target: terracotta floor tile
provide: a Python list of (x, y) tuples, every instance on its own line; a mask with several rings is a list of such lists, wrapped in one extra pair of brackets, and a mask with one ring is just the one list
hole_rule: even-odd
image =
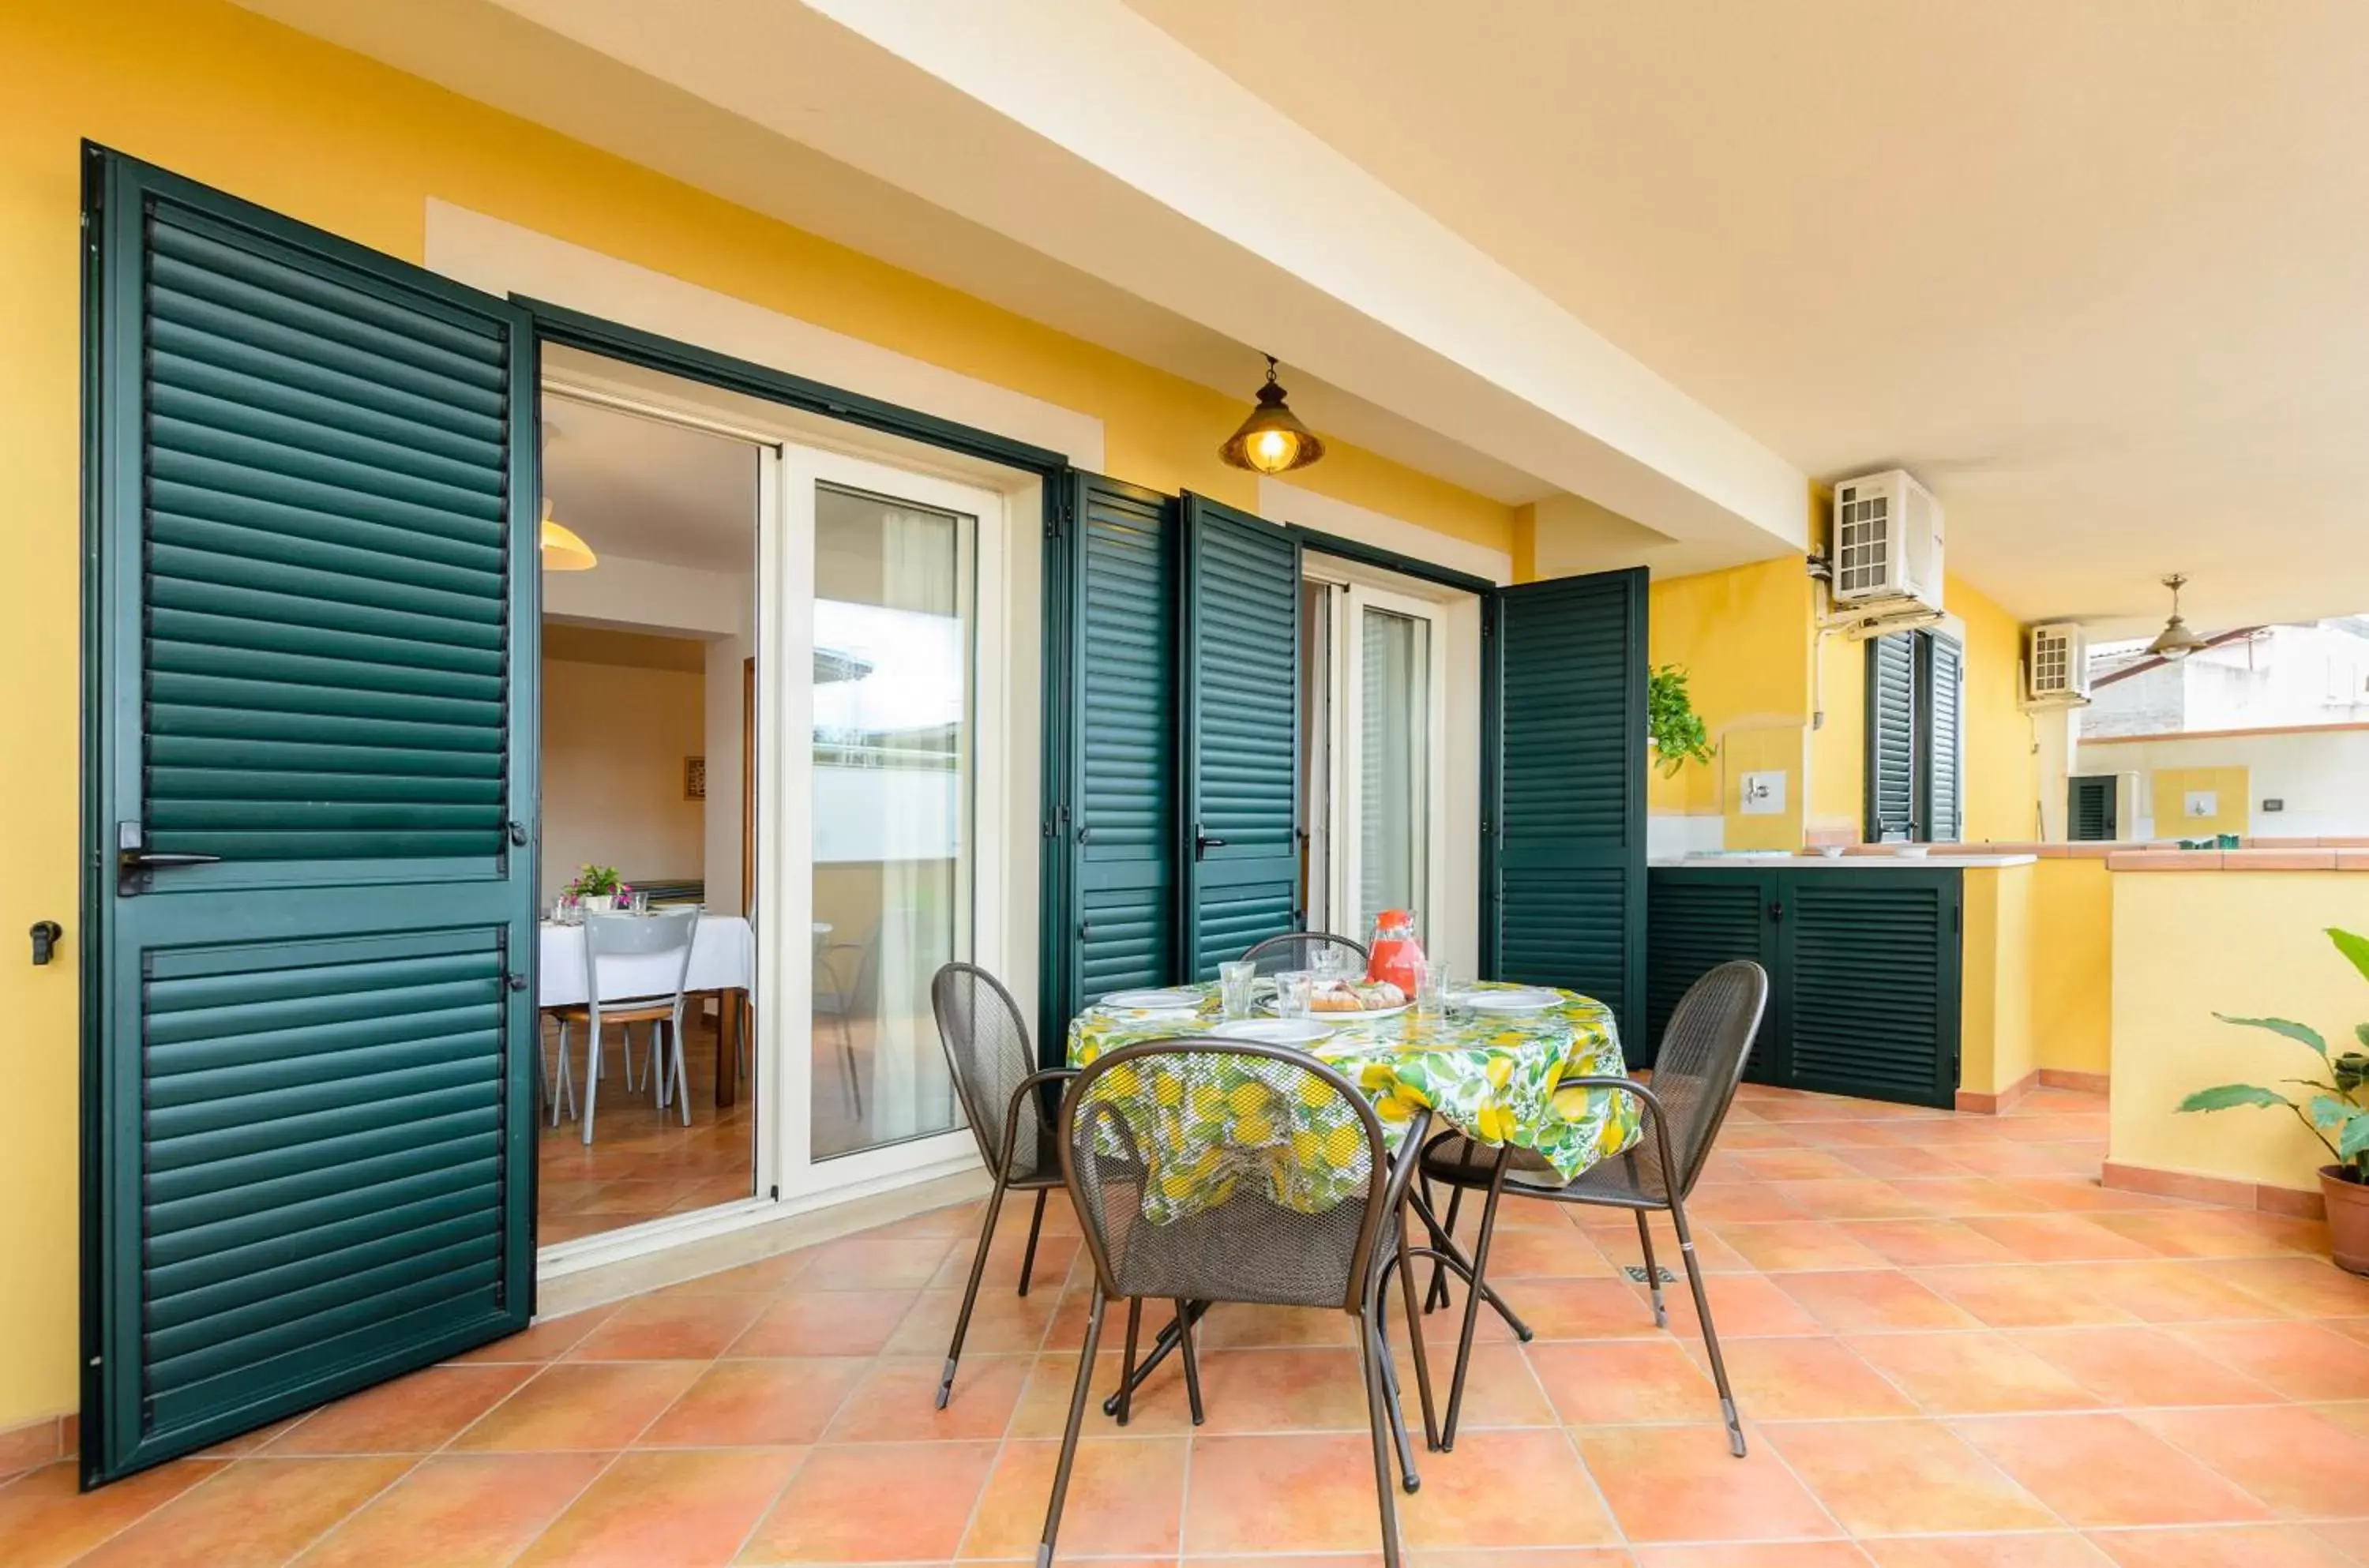
[(2006, 1265), (1913, 1270), (1911, 1276), (1964, 1309), (1986, 1324), (1998, 1328), (2085, 1326), (2131, 1323), (2138, 1321), (2134, 1313), (2091, 1295), (2082, 1285), (2083, 1271), (2031, 1265)]
[(2326, 1319), (2318, 1320), (2322, 1325), (2339, 1333), (2364, 1344), (2369, 1344), (2369, 1318), (2351, 1318), (2347, 1319)]
[[(1229, 1304), (1215, 1305), (1200, 1322), (1200, 1345), (1208, 1349), (1255, 1346), (1356, 1346), (1354, 1321), (1340, 1311)], [(1106, 1318), (1104, 1347), (1116, 1349), (1124, 1321), (1123, 1310), (1114, 1308)], [(1075, 1349), (1082, 1341), (1074, 1336), (1064, 1342), (1049, 1337), (1046, 1349)], [(1403, 1320), (1393, 1293), (1391, 1308), (1394, 1324)], [(1147, 1309), (1147, 1336), (1150, 1324), (1162, 1321)], [(1460, 1310), (1461, 1294), (1456, 1298)]]
[[(1213, 1436), (1193, 1442), (1191, 1483), (1183, 1522), (1187, 1554), (1362, 1551), (1379, 1546), (1379, 1526), (1370, 1438), (1363, 1432), (1279, 1436)], [(1418, 1466), (1443, 1471), (1459, 1457), (1418, 1452)]]
[(1529, 1347), (1526, 1355), (1563, 1424), (1576, 1425), (1642, 1422), (1698, 1422), (1718, 1415), (1717, 1395), (1712, 1382), (1677, 1340), (1669, 1337), (1617, 1341), (1539, 1343)]
[(1805, 1484), (1845, 1528), (1859, 1536), (2047, 1528), (2059, 1522), (2050, 1510), (1945, 1425), (1936, 1422), (1906, 1421), (1790, 1424), (1762, 1430), (1764, 1440), (1774, 1445)]
[[(1815, 1317), (1779, 1284), (1777, 1277), (1750, 1274), (1707, 1276), (1706, 1287), (1715, 1327), (1722, 1339), (1823, 1333), (1827, 1332)], [(1693, 1340), (1700, 1337), (1690, 1290), (1682, 1279), (1664, 1286), (1670, 1333)], [(1647, 1294), (1642, 1286), (1631, 1286), (1631, 1291), (1642, 1302)], [(1651, 1322), (1649, 1303), (1645, 1322)]]
[(518, 1560), (518, 1568), (698, 1568), (727, 1562), (783, 1489), (805, 1454), (801, 1449), (738, 1448), (622, 1454)]
[[(1526, 1349), (1510, 1342), (1476, 1343), (1459, 1418), (1459, 1432), (1499, 1427), (1551, 1426), (1558, 1424), (1558, 1416), (1531, 1368)], [(1420, 1406), (1413, 1363), (1402, 1345), (1392, 1345), (1402, 1391), (1402, 1404), (1411, 1429), (1419, 1432)], [(1430, 1369), (1437, 1410), (1443, 1413), (1453, 1368), (1453, 1347), (1445, 1354), (1433, 1356)], [(1570, 1342), (1539, 1342), (1539, 1348)]]
[(1639, 1549), (1634, 1559), (1640, 1568), (1869, 1568), (1870, 1559), (1859, 1544), (1844, 1541), (1805, 1541), (1759, 1544), (1729, 1543), (1688, 1546), (1649, 1546)]
[(2218, 1280), (2257, 1297), (2283, 1313), (2307, 1317), (2342, 1317), (2369, 1316), (2369, 1278), (2340, 1271), (2323, 1258), (2284, 1257), (2269, 1259), (2236, 1260), (2208, 1265), (2208, 1272)]
[[(1062, 1436), (1074, 1387), (1077, 1354), (1073, 1352), (1047, 1352), (1035, 1358), (1006, 1434), (1011, 1439), (1057, 1440)], [(1172, 1355), (1134, 1395), (1127, 1436), (1155, 1436), (1183, 1433), (1190, 1429), (1189, 1406), (1179, 1358)], [(1110, 1350), (1099, 1355), (1084, 1435), (1116, 1435), (1118, 1430), (1099, 1411), (1099, 1402), (1116, 1390), (1122, 1360), (1119, 1351)]]
[(1778, 1284), (1827, 1327), (1840, 1333), (1879, 1330), (1938, 1330), (1975, 1328), (1977, 1321), (1966, 1311), (1902, 1272), (1888, 1269), (1831, 1273), (1802, 1273), (1780, 1276)]
[[(912, 1291), (846, 1292), (789, 1293), (772, 1302), (723, 1353), (732, 1357), (870, 1356), (881, 1350), (920, 1294)], [(942, 1356), (946, 1344), (942, 1339), (936, 1348)]]
[(774, 1295), (794, 1284), (811, 1261), (813, 1249), (798, 1249), (699, 1276), (669, 1288), (671, 1294), (737, 1294)]
[[(1750, 1272), (1754, 1266), (1712, 1230), (1695, 1223), (1690, 1228), (1700, 1266), (1707, 1273)], [(1633, 1224), (1616, 1228), (1592, 1228), (1586, 1232), (1593, 1242), (1619, 1270), (1642, 1265), (1642, 1253)], [(1652, 1225), (1656, 1265), (1675, 1275), (1683, 1274), (1683, 1265), (1674, 1231), (1667, 1219), (1658, 1219)]]
[(2314, 1403), (2309, 1407), (2324, 1417), (2351, 1431), (2369, 1436), (2369, 1399), (2345, 1402)]
[(2288, 1525), (2092, 1532), (2090, 1539), (2118, 1568), (2352, 1568), (2352, 1559), (2307, 1529)]
[(787, 1358), (719, 1361), (706, 1368), (688, 1390), (634, 1441), (636, 1448), (715, 1447), (786, 1447), (815, 1443), (872, 1364), (861, 1358)]
[[(1022, 1210), (1015, 1227), (1009, 1217), (998, 1231), (982, 1282), (982, 1289), (998, 1288), (1016, 1294), (1025, 1242), (1026, 1214)], [(1031, 1275), (1031, 1293), (1041, 1290), (1058, 1293), (1070, 1277), (1074, 1265), (1084, 1255), (1079, 1236), (1040, 1236)], [(925, 1284), (933, 1288), (960, 1289), (966, 1285), (975, 1256), (976, 1234), (963, 1238), (949, 1248), (933, 1276)]]
[(1759, 1269), (1769, 1272), (1804, 1270), (1837, 1270), (1882, 1266), (1883, 1260), (1838, 1225), (1828, 1220), (1804, 1220), (1787, 1223), (1722, 1226), (1720, 1234), (1728, 1245)]
[(2369, 1399), (2369, 1346), (2311, 1322), (2276, 1321), (2252, 1323), (2212, 1323), (2178, 1326), (2170, 1330), (2180, 1340), (2291, 1399), (2329, 1400)]
[[(1928, 1216), (1937, 1218), (2001, 1218), (2046, 1213), (2048, 1207), (2043, 1200), (1986, 1177), (1971, 1176), (1896, 1179), (1894, 1185), (1917, 1203)], [(1965, 1163), (1971, 1157), (1945, 1148), (1943, 1152)]]
[(2145, 1411), (2134, 1413), (2133, 1419), (2237, 1483), (2289, 1519), (2369, 1516), (2369, 1436), (2345, 1428), (2304, 1406), (2277, 1405), (2234, 1409)]
[[(1209, 1434), (1301, 1431), (1365, 1431), (1368, 1427), (1367, 1397), (1359, 1356), (1348, 1348), (1211, 1349), (1201, 1356), (1201, 1373)], [(1435, 1379), (1445, 1399), (1445, 1375), (1435, 1368)]]
[(48, 1568), (69, 1562), (226, 1468), (226, 1461), (185, 1459), (136, 1474), (87, 1495), (78, 1494), (77, 1466), (72, 1461), (47, 1465), (0, 1488), (0, 1561), (15, 1568)]
[(1723, 1427), (1711, 1425), (1594, 1427), (1577, 1435), (1583, 1455), (1629, 1541), (1774, 1540), (1832, 1538), (1841, 1534), (1832, 1518), (1779, 1459), (1764, 1437), (1740, 1460), (1730, 1454)]
[(2056, 1263), (2151, 1258), (2157, 1253), (2144, 1242), (2109, 1230), (2082, 1215), (2038, 1214), (1973, 1217), (1965, 1221), (1970, 1227), (1993, 1239), (2027, 1262)]
[(1929, 1176), (1956, 1177), (1967, 1174), (1966, 1167), (1951, 1157), (1935, 1150), (1915, 1147), (1868, 1147), (1835, 1149), (1829, 1154), (1854, 1173), (1890, 1179)]
[(2080, 1536), (2066, 1532), (2034, 1532), (1986, 1536), (1881, 1539), (1860, 1543), (1877, 1568), (2112, 1568), (2108, 1556)]
[(1772, 1185), (1799, 1212), (1816, 1219), (1837, 1220), (1873, 1220), (1926, 1218), (1929, 1210), (1895, 1182), (1856, 1174), (1848, 1179), (1780, 1182)]
[(2168, 1211), (2153, 1209), (2134, 1212), (2090, 1215), (2091, 1222), (2142, 1242), (2162, 1255), (2179, 1257), (2256, 1258), (2288, 1255), (2289, 1249), (2257, 1228), (2213, 1210), (2180, 1209)]
[(1036, 1357), (1026, 1356), (964, 1356), (947, 1409), (937, 1410), (934, 1398), (943, 1373), (943, 1357), (884, 1356), (873, 1362), (863, 1380), (848, 1396), (821, 1440), (831, 1443), (999, 1438), (1004, 1435)]
[(615, 1304), (607, 1304), (564, 1316), (539, 1320), (521, 1333), (494, 1342), (453, 1359), (460, 1363), (510, 1362), (540, 1363), (556, 1359), (601, 1324), (617, 1310)]
[(1564, 1433), (1551, 1429), (1460, 1432), (1452, 1455), (1416, 1454), (1424, 1483), (1417, 1494), (1398, 1496), (1403, 1539), (1412, 1547), (1498, 1548), (1603, 1546), (1620, 1539)]
[(610, 1463), (610, 1456), (590, 1454), (521, 1454), (431, 1457), (335, 1529), (297, 1561), (297, 1568), (409, 1568), (429, 1563), (440, 1568), (504, 1568)]
[[(1033, 1353), (1041, 1347), (1057, 1302), (1050, 1292), (1034, 1292), (1023, 1299), (1007, 1291), (982, 1289), (974, 1307), (964, 1351), (991, 1354)], [(962, 1292), (958, 1290), (922, 1290), (882, 1348), (892, 1354), (944, 1356), (960, 1310)], [(1147, 1322), (1162, 1321), (1156, 1310), (1147, 1309)], [(829, 1292), (804, 1299), (820, 1302), (830, 1299)]]
[(2082, 1266), (2082, 1288), (2097, 1298), (2123, 1307), (2142, 1320), (2158, 1322), (2210, 1322), (2273, 1319), (2281, 1315), (2276, 1308), (2212, 1276), (2213, 1264), (2196, 1261), (2157, 1260), (2096, 1263)]
[[(1508, 1303), (1526, 1320), (1539, 1340), (1590, 1339), (1657, 1335), (1650, 1304), (1621, 1279), (1524, 1280), (1503, 1289)], [(1494, 1314), (1484, 1306), (1481, 1314), (1484, 1322), (1494, 1320)], [(1463, 1299), (1459, 1294), (1456, 1310), (1460, 1314)], [(1445, 1315), (1435, 1313), (1429, 1322)], [(1720, 1305), (1714, 1298), (1714, 1314)]]
[[(1830, 1335), (1787, 1338), (1722, 1339), (1722, 1351), (1740, 1411), (1747, 1423), (1917, 1415), (1917, 1403)], [(1699, 1341), (1688, 1347), (1700, 1365), (1708, 1369), (1707, 1351)]]
[(258, 1459), (238, 1459), (202, 1484), (185, 1492), (78, 1561), (97, 1567), (151, 1568), (159, 1563), (203, 1564), (205, 1568), (278, 1568), (393, 1482), (415, 1463), (410, 1458)]
[(1731, 1156), (1743, 1179), (1758, 1182), (1796, 1182), (1857, 1178), (1882, 1173), (1872, 1173), (1831, 1151), (1811, 1149), (1736, 1152)]
[[(952, 1283), (959, 1289), (972, 1258), (973, 1249), (945, 1238), (879, 1238), (860, 1234), (816, 1247), (800, 1281), (803, 1288), (825, 1290), (919, 1288), (929, 1285), (951, 1253), (959, 1250), (965, 1275)], [(1013, 1207), (1007, 1204), (1003, 1224), (1011, 1223)], [(1025, 1212), (1021, 1217), (1024, 1235)]]
[[(1433, 1549), (1405, 1552), (1403, 1559), (1414, 1568), (1633, 1568), (1635, 1559), (1619, 1548), (1608, 1547), (1469, 1551)], [(1313, 1561), (1300, 1560), (1306, 1568), (1355, 1568), (1353, 1564), (1335, 1558)], [(1269, 1568), (1274, 1560), (1261, 1559), (1255, 1565), (1237, 1562), (1232, 1568)], [(1224, 1560), (1185, 1559), (1186, 1568)], [(1821, 1565), (1803, 1564), (1801, 1568), (1825, 1568)], [(1371, 1561), (1379, 1565), (1379, 1555)]]
[(2102, 1403), (2099, 1397), (2068, 1374), (2007, 1336), (1992, 1332), (1923, 1333), (1881, 1333), (1854, 1336), (1844, 1341), (1851, 1350), (1912, 1396), (1927, 1413), (1940, 1416), (2088, 1409)]
[(1795, 1204), (1780, 1189), (1786, 1185), (1770, 1183), (1699, 1188), (1687, 1202), (1690, 1220), (1715, 1226), (1741, 1223), (1804, 1221), (1814, 1217)]
[(355, 1453), (428, 1452), (438, 1448), (536, 1374), (533, 1366), (511, 1364), (433, 1367), (325, 1406), (273, 1438), (266, 1448), (276, 1457)]
[(949, 1562), (954, 1559), (999, 1449), (995, 1443), (833, 1446), (812, 1448), (776, 1502), (753, 1529), (738, 1561), (750, 1563), (809, 1562)]
[(1516, 1279), (1548, 1277), (1607, 1277), (1616, 1273), (1612, 1263), (1586, 1234), (1568, 1224), (1548, 1229), (1511, 1230), (1501, 1228), (1493, 1239), (1486, 1276), (1494, 1284)]
[(2016, 1342), (2112, 1404), (2125, 1406), (2240, 1404), (2278, 1402), (2276, 1391), (2202, 1355), (2161, 1328), (2130, 1327), (2019, 1331), (2012, 1335)]
[[(1138, 1553), (1173, 1557), (1180, 1548), (1187, 1444), (1177, 1438), (1115, 1437), (1104, 1434), (1081, 1440), (1057, 1543), (1057, 1559)], [(960, 1551), (964, 1558), (1034, 1557), (1040, 1539), (1059, 1449), (1059, 1442), (1025, 1442), (1004, 1447)]]
[(1955, 1429), (2067, 1522), (2081, 1528), (2254, 1521), (2267, 1516), (2266, 1506), (2197, 1460), (2189, 1458), (2120, 1413), (1986, 1417), (1958, 1422)]
[(654, 1296), (628, 1301), (564, 1355), (567, 1361), (711, 1359), (719, 1355), (752, 1323), (764, 1308), (763, 1299), (738, 1293), (681, 1296)]
[(1957, 1220), (1926, 1219), (1843, 1223), (1847, 1234), (1893, 1265), (1903, 1267), (2012, 1263), (2019, 1261), (2011, 1252), (1993, 1239)]
[(463, 1451), (614, 1450), (629, 1444), (698, 1379), (704, 1368), (703, 1363), (682, 1361), (609, 1364), (562, 1364), (546, 1368), (453, 1440), (452, 1448)]
[(2369, 1521), (2337, 1523), (2322, 1523), (2310, 1527), (2309, 1534), (2349, 1556), (2354, 1563), (2369, 1564)]

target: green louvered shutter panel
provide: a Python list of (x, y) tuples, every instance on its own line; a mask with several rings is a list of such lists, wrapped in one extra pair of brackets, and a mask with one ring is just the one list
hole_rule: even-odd
[(1187, 493), (1184, 498), (1185, 581), (1184, 812), (1180, 851), (1184, 871), (1185, 967), (1192, 979), (1214, 979), (1219, 966), (1264, 938), (1299, 929), (1299, 546), (1278, 526)]
[(1785, 1084), (1812, 1091), (1944, 1107), (1954, 1104), (1960, 1036), (1960, 875), (1953, 871), (1858, 869), (1844, 871), (1795, 871), (1784, 875), (1784, 912), (1778, 923), (1781, 970), (1787, 977), (1786, 1026), (1790, 1049)]
[(2119, 831), (2116, 775), (2078, 775), (2068, 778), (2068, 837), (2075, 841), (2112, 841)]
[(1176, 844), (1179, 829), (1177, 691), (1178, 515), (1174, 498), (1098, 476), (1078, 475), (1072, 661), (1074, 779), (1072, 1012), (1115, 990), (1172, 983), (1178, 966)]
[(1922, 633), (1917, 635), (1923, 769), (1919, 777), (1925, 801), (1918, 814), (1923, 838), (1934, 842), (1958, 842), (1963, 837), (1963, 653), (1956, 641)]
[(1918, 767), (1917, 755), (1917, 639), (1913, 634), (1897, 634), (1871, 638), (1867, 645), (1866, 835), (1871, 842), (1918, 838), (1916, 817)]
[(86, 1102), (85, 1471), (102, 1482), (523, 1328), (532, 1310), (534, 757), (537, 587), (533, 341), (517, 309), (142, 165), (90, 150), (89, 671), (87, 928), (96, 933)]
[(1645, 811), (1646, 572), (1637, 569), (1500, 589), (1491, 600), (1484, 661), (1482, 968), (1497, 978), (1574, 989), (1608, 1003), (1628, 1032), (1642, 1029), (1646, 932)]
[[(1771, 957), (1766, 950), (1767, 909), (1778, 891), (1759, 877), (1727, 870), (1666, 867), (1649, 872), (1650, 903), (1646, 990), (1646, 1030), (1624, 1038), (1625, 1057), (1630, 1067), (1652, 1067), (1659, 1042), (1677, 1004), (1694, 982), (1722, 963), (1746, 958), (1768, 967)], [(1773, 1016), (1766, 1020), (1747, 1064), (1747, 1076), (1767, 1082), (1777, 1070), (1770, 1048), (1777, 1035)]]

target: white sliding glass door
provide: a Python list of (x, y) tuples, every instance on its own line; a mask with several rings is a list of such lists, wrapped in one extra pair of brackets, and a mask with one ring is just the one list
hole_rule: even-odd
[(1333, 590), (1330, 669), (1332, 715), (1329, 910), (1332, 929), (1364, 940), (1380, 910), (1415, 910), (1418, 934), (1426, 933), (1437, 891), (1445, 882), (1447, 641), (1440, 605), (1353, 582)]

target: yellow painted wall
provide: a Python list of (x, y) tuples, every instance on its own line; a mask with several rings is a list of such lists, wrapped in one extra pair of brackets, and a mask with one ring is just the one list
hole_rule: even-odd
[(1967, 1093), (1997, 1094), (2021, 1082), (2036, 1067), (2032, 944), (2036, 864), (1997, 867), (1971, 867), (1962, 872), (1963, 905), (1961, 1088)]
[(2117, 884), (2148, 877), (2120, 877), (2109, 873), (2101, 857), (2043, 859), (2034, 864), (2029, 948), (2033, 1066), (2102, 1075), (2109, 1070), (2112, 1028), (2113, 896)]
[[(2227, 832), (2241, 835), (2251, 833), (2250, 770), (2243, 766), (2156, 769), (2149, 783), (2156, 834), (2162, 839), (2204, 838)], [(2215, 791), (2217, 812), (2210, 817), (2192, 818), (2186, 814), (2186, 796), (2192, 791)]]
[[(76, 749), (79, 140), (88, 137), (406, 259), (422, 256), (426, 202), (437, 197), (1104, 419), (1108, 471), (1137, 482), (1254, 507), (1253, 477), (1219, 464), (1214, 451), (1245, 405), (1035, 324), (213, 0), (7, 0), (0, 14), (0, 470), (8, 475), (6, 528), (0, 530), (0, 578), (13, 588), (12, 613), (0, 622), (0, 663), (12, 670), (0, 777), (0, 931), (55, 918), (69, 927), (59, 964), (0, 967), (0, 1013), (9, 1019), (7, 1092), (0, 1100), (0, 1428), (71, 1407), (75, 1398), (77, 803), (72, 779)], [(1294, 483), (1499, 550), (1514, 544), (1510, 509), (1340, 442)]]
[(2129, 872), (2113, 877), (2112, 1076), (2110, 1158), (2118, 1162), (2295, 1188), (2317, 1189), (2316, 1170), (2329, 1158), (2293, 1116), (2271, 1110), (2239, 1109), (2203, 1115), (2180, 1115), (2172, 1107), (2196, 1089), (2236, 1081), (2274, 1086), (2281, 1078), (2306, 1076), (2315, 1060), (2309, 1050), (2272, 1034), (2220, 1024), (2213, 1015), (2289, 1017), (2341, 1040), (2369, 1013), (2369, 986), (2321, 933), (2329, 925), (2369, 932), (2369, 877), (2346, 872)]
[[(1710, 766), (1689, 763), (1674, 778), (1652, 777), (1648, 804), (1653, 812), (1727, 817), (1727, 847), (1799, 847), (1802, 809), (1803, 731), (1807, 712), (1807, 635), (1813, 621), (1811, 586), (1799, 557), (1789, 556), (1722, 571), (1656, 580), (1649, 599), (1650, 656), (1654, 665), (1677, 664), (1688, 670), (1690, 696), (1721, 754)], [(1785, 814), (1745, 818), (1735, 810), (1744, 770), (1780, 766), (1790, 773)]]
[(1966, 841), (2032, 841), (2042, 837), (2037, 813), (2040, 770), (2031, 719), (2020, 710), (2022, 636), (2019, 623), (1987, 597), (1954, 575), (1945, 581), (1944, 604), (1964, 623), (1964, 819), (1963, 836)]

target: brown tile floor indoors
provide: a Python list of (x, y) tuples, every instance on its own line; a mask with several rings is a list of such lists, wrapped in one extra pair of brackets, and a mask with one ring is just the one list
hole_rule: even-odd
[[(629, 1093), (624, 1087), (621, 1029), (611, 1025), (603, 1049), (608, 1070), (595, 1102), (594, 1142), (585, 1145), (578, 1121), (567, 1116), (554, 1127), (545, 1110), (539, 1146), (538, 1223), (541, 1244), (553, 1244), (746, 1197), (752, 1192), (754, 1162), (751, 1083), (743, 1078), (734, 1106), (719, 1111), (715, 1103), (715, 1039), (713, 1019), (687, 1026), (685, 1063), (692, 1115), (688, 1127), (672, 1106), (661, 1116), (647, 1086)], [(581, 1029), (570, 1042), (577, 1105), (582, 1103), (585, 1059)], [(647, 1059), (646, 1025), (632, 1030), (636, 1068)], [(546, 1020), (544, 1034), (546, 1060), (556, 1049), (556, 1028)]]
[[(1753, 1450), (1730, 1459), (1686, 1313), (1660, 1333), (1619, 1266), (1634, 1259), (1627, 1219), (1512, 1205), (1494, 1270), (1540, 1335), (1482, 1348), (1458, 1450), (1424, 1458), (1425, 1486), (1402, 1513), (1414, 1562), (1441, 1568), (2340, 1568), (2369, 1563), (2369, 1284), (2329, 1266), (2318, 1226), (2100, 1189), (2101, 1102), (2048, 1091), (1997, 1119), (1747, 1090), (1694, 1205)], [(1037, 1530), (1083, 1310), (1073, 1224), (1045, 1248), (1036, 1293), (1013, 1297), (1018, 1235), (1006, 1233), (950, 1411), (930, 1404), (975, 1217), (957, 1207), (565, 1320), (217, 1451), (79, 1498), (64, 1465), (0, 1488), (0, 1562), (10, 1564), (688, 1564), (1026, 1559)], [(1374, 1562), (1378, 1546), (1361, 1401), (1342, 1319), (1220, 1308), (1205, 1326), (1209, 1425), (1191, 1432), (1174, 1376), (1163, 1373), (1126, 1433), (1093, 1419), (1064, 1531), (1062, 1560), (1140, 1563), (1257, 1556), (1242, 1568)]]

